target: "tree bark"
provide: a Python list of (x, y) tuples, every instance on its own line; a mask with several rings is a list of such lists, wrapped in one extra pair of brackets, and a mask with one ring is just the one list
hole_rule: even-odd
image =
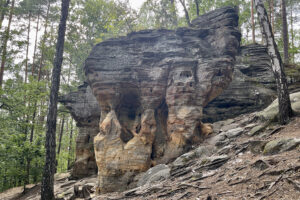
[(38, 33), (39, 29), (40, 13), (40, 9), (39, 7), (38, 13), (38, 17), (36, 27), (35, 41), (34, 48), (33, 56), (32, 67), (32, 76), (34, 76), (35, 70), (35, 61), (36, 53), (37, 45)]
[(293, 50), (291, 55), (292, 57), (292, 63), (295, 63), (295, 54), (294, 50), (295, 46), (295, 39), (294, 30), (294, 26), (293, 11), (293, 7), (291, 4), (291, 9), (290, 13), (291, 17), (290, 15), (291, 32), (291, 45)]
[(59, 156), (61, 147), (61, 143), (63, 134), (64, 126), (65, 117), (63, 117), (61, 124), (61, 128), (59, 138), (59, 142), (57, 152), (57, 156)]
[(289, 46), (288, 33), (287, 18), (286, 7), (285, 0), (281, 0), (281, 8), (282, 14), (281, 12), (282, 18), (282, 30), (283, 42), (284, 58), (284, 63), (287, 64), (289, 63), (289, 56), (288, 52)]
[(30, 41), (30, 37), (31, 21), (31, 12), (29, 12), (28, 19), (28, 23), (27, 38), (27, 43), (26, 52), (25, 67), (25, 81), (23, 82), (27, 83), (28, 73), (28, 57), (29, 49)]
[(48, 1), (47, 10), (46, 18), (45, 21), (45, 25), (44, 30), (43, 37), (41, 45), (41, 56), (39, 65), (38, 76), (38, 81), (42, 80), (41, 79), (42, 68), (43, 66), (44, 56), (45, 46), (47, 33), (48, 21), (49, 17), (50, 5), (50, 1)]
[(68, 155), (68, 160), (67, 167), (68, 171), (70, 169), (71, 161), (72, 144), (73, 130), (73, 119), (71, 119), (71, 129), (69, 138), (69, 142)]
[(47, 122), (46, 127), (47, 127), (46, 136), (46, 140), (45, 144), (46, 154), (45, 163), (42, 181), (41, 192), (41, 200), (54, 200), (54, 175), (55, 171), (56, 151), (56, 129), (57, 107), (58, 95), (60, 83), (61, 65), (62, 67), (64, 44), (66, 28), (66, 23), (68, 15), (70, 0), (62, 0), (61, 9), (61, 16), (59, 26), (54, 63), (52, 74), (52, 78), (50, 94), (50, 99), (47, 118)]
[(283, 65), (280, 54), (278, 50), (277, 44), (275, 42), (274, 37), (269, 20), (268, 21), (267, 13), (261, 0), (254, 0), (255, 2), (256, 9), (261, 27), (262, 27), (265, 37), (267, 40), (268, 54), (270, 55), (272, 64), (272, 70), (276, 81), (277, 87), (277, 91), (279, 106), (279, 122), (282, 124), (286, 124), (292, 116), (293, 114), (290, 101), (288, 90), (286, 77), (283, 69)]
[(192, 26), (191, 25), (189, 14), (185, 4), (185, 0), (179, 0), (182, 5), (183, 6), (185, 15), (186, 21), (188, 25), (188, 26)]
[(251, 17), (252, 31), (252, 42), (255, 43), (256, 43), (255, 38), (255, 28), (254, 13), (254, 0), (251, 0)]
[(196, 12), (198, 18), (200, 15), (199, 7), (199, 3), (198, 0), (194, 0), (196, 7)]
[(274, 0), (271, 0), (271, 19), (269, 19), (273, 22), (271, 23), (272, 25), (272, 29), (274, 35), (275, 32), (275, 28), (274, 23), (275, 19), (274, 10)]
[(14, 10), (14, 8), (15, 0), (12, 0), (12, 4), (11, 5), (9, 17), (8, 24), (7, 28), (4, 34), (4, 38), (2, 52), (1, 62), (0, 75), (0, 88), (2, 88), (4, 73), (5, 66), (7, 53), (7, 45), (9, 38), (10, 34), (10, 30), (12, 18)]

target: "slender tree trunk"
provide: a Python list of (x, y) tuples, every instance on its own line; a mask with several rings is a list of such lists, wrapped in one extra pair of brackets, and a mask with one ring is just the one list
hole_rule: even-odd
[(295, 54), (294, 50), (295, 46), (295, 43), (294, 38), (295, 40), (294, 31), (294, 27), (293, 29), (294, 25), (293, 12), (293, 7), (291, 4), (291, 9), (290, 14), (291, 14), (290, 18), (291, 30), (291, 42), (292, 48), (293, 50), (291, 55), (292, 57), (292, 62), (295, 63)]
[(70, 169), (71, 161), (72, 146), (73, 129), (73, 119), (71, 119), (71, 129), (69, 138), (69, 142), (68, 155), (68, 160), (67, 167), (68, 171)]
[(57, 108), (57, 104), (58, 96), (60, 81), (61, 68), (63, 59), (64, 41), (65, 39), (66, 23), (68, 15), (70, 0), (62, 0), (61, 15), (58, 33), (56, 48), (56, 52), (54, 61), (54, 65), (52, 75), (52, 80), (50, 94), (50, 101), (47, 118), (46, 144), (45, 142), (46, 154), (45, 163), (42, 182), (41, 191), (41, 200), (54, 200), (54, 175), (55, 171), (56, 151), (55, 153), (56, 147), (56, 128)]
[(185, 15), (186, 21), (188, 25), (188, 26), (192, 26), (191, 25), (189, 14), (185, 4), (185, 0), (179, 0), (182, 5), (183, 6)]
[(172, 7), (171, 12), (173, 20), (172, 19), (173, 27), (177, 27), (178, 25), (177, 16), (176, 9), (176, 5), (175, 0), (169, 0), (171, 1), (171, 5)]
[(276, 82), (277, 86), (277, 90), (279, 106), (279, 122), (282, 124), (286, 124), (292, 116), (293, 114), (289, 95), (288, 91), (287, 82), (283, 68), (283, 65), (280, 54), (278, 50), (277, 44), (275, 42), (270, 23), (267, 16), (267, 13), (261, 0), (253, 0), (255, 1), (256, 9), (260, 23), (262, 27), (265, 37), (267, 41), (268, 52), (271, 58), (272, 66), (272, 68)]
[(63, 116), (61, 124), (61, 128), (59, 138), (59, 142), (57, 152), (57, 156), (59, 156), (61, 147), (61, 143), (63, 134), (64, 127), (65, 117)]
[(10, 0), (6, 0), (6, 1), (2, 8), (0, 19), (0, 29), (1, 31), (3, 21), (6, 13), (6, 9), (7, 9), (10, 2)]
[(39, 65), (38, 76), (38, 81), (42, 80), (41, 79), (42, 67), (43, 67), (44, 57), (45, 46), (47, 35), (48, 20), (49, 18), (50, 5), (50, 1), (48, 1), (47, 10), (47, 12), (45, 22), (45, 27), (42, 41), (41, 46), (41, 56)]
[(33, 56), (32, 69), (32, 76), (34, 76), (35, 70), (35, 61), (36, 53), (37, 45), (38, 33), (39, 29), (40, 13), (40, 8), (38, 11), (38, 17), (36, 27), (35, 41), (34, 48)]
[(282, 18), (282, 30), (283, 42), (284, 58), (284, 63), (287, 64), (289, 63), (289, 56), (288, 52), (289, 46), (288, 33), (287, 18), (286, 7), (285, 0), (281, 0), (281, 8), (282, 14), (281, 12)]
[(272, 23), (271, 22), (272, 25), (272, 29), (274, 35), (275, 32), (275, 28), (274, 23), (275, 19), (274, 10), (274, 0), (271, 0), (271, 19), (270, 19)]
[(10, 30), (12, 18), (14, 10), (14, 8), (15, 0), (12, 0), (12, 4), (11, 5), (9, 17), (8, 24), (7, 28), (4, 34), (4, 38), (2, 52), (1, 62), (0, 77), (0, 88), (2, 88), (4, 72), (6, 60), (7, 52), (7, 45), (10, 35)]
[(198, 18), (200, 15), (199, 7), (199, 3), (198, 0), (194, 0), (196, 7), (196, 12)]
[(251, 17), (252, 31), (252, 42), (255, 43), (256, 43), (255, 38), (255, 28), (254, 13), (254, 0), (251, 0)]
[(29, 60), (28, 56), (29, 50), (30, 41), (30, 37), (31, 21), (31, 12), (29, 12), (28, 21), (27, 39), (26, 55), (25, 64), (25, 81), (23, 82), (27, 83), (28, 73), (28, 58)]

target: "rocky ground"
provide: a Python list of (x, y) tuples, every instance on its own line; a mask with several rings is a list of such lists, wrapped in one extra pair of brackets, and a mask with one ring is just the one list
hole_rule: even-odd
[[(261, 113), (252, 113), (239, 116), (235, 118), (217, 122), (213, 124), (214, 133), (207, 138), (204, 143), (166, 165), (158, 165), (139, 176), (138, 183), (139, 187), (120, 193), (112, 193), (96, 196), (95, 186), (97, 180), (96, 176), (78, 180), (68, 180), (68, 174), (57, 175), (56, 180), (55, 189), (57, 198), (64, 199), (92, 199), (96, 200), (139, 199), (205, 199), (273, 199), (289, 199), (287, 200), (299, 199), (300, 193), (300, 116), (294, 117), (288, 125), (281, 126), (274, 122), (261, 120)], [(40, 185), (32, 186), (25, 196), (20, 195), (22, 188), (14, 188), (0, 194), (0, 199), (10, 199), (29, 200), (39, 199)], [(296, 99), (294, 102), (298, 103), (300, 101)]]

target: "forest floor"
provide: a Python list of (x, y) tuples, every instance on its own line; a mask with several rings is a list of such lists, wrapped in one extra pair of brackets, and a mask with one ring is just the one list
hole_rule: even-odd
[[(186, 199), (209, 200), (262, 199), (279, 200), (300, 200), (300, 194), (300, 117), (294, 117), (286, 126), (281, 126), (276, 123), (265, 124), (265, 122), (258, 120), (252, 112), (252, 114), (242, 115), (236, 118), (214, 123), (214, 133), (201, 144), (190, 152), (179, 157), (175, 162), (167, 164), (170, 168), (170, 178), (146, 185), (123, 192), (119, 192), (100, 195), (95, 195), (94, 188), (90, 190), (90, 197), (95, 200), (140, 199), (154, 199), (177, 200)], [(96, 176), (76, 181), (70, 181), (67, 179), (68, 175), (64, 175), (56, 179), (55, 189), (56, 187), (56, 195), (68, 199), (74, 190), (74, 185), (88, 185), (92, 183), (96, 184)], [(22, 187), (14, 188), (8, 190), (0, 194), (0, 200), (6, 200), (12, 199), (21, 200), (29, 200), (39, 199), (40, 185), (32, 186), (26, 195), (21, 195)], [(200, 147), (205, 148), (210, 146), (217, 146), (217, 149), (210, 156), (200, 155), (196, 155)], [(273, 148), (266, 149), (270, 141), (273, 141)]]

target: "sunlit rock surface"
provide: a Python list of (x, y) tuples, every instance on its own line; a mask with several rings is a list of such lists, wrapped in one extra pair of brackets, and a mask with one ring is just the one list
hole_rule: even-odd
[(192, 22), (193, 26), (189, 28), (180, 28), (176, 30), (146, 30), (132, 33), (126, 36), (108, 40), (98, 44), (94, 47), (86, 61), (85, 72), (88, 82), (100, 106), (101, 116), (99, 126), (101, 131), (94, 139), (95, 156), (98, 167), (99, 189), (101, 193), (127, 189), (132, 181), (134, 175), (139, 172), (146, 171), (152, 164), (165, 163), (186, 151), (194, 144), (200, 142), (203, 134), (201, 130), (207, 130), (201, 121), (203, 107), (220, 94), (231, 83), (235, 58), (239, 47), (240, 35), (238, 28), (238, 16), (236, 10), (230, 7), (224, 7), (201, 16)]

